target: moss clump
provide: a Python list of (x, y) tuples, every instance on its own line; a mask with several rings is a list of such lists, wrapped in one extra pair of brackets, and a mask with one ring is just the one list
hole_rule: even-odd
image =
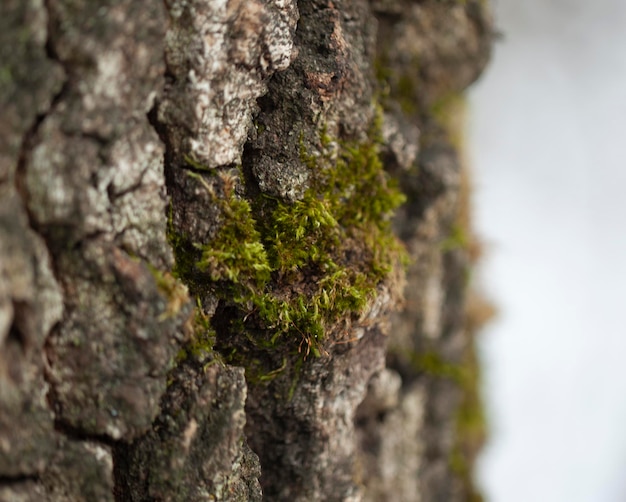
[(468, 344), (459, 362), (454, 363), (447, 361), (435, 351), (428, 351), (421, 353), (406, 353), (402, 354), (408, 358), (414, 370), (435, 379), (442, 379), (454, 382), (460, 392), (460, 401), (456, 410), (454, 443), (448, 453), (448, 460), (450, 468), (461, 481), (464, 491), (465, 500), (473, 502), (482, 502), (483, 498), (475, 485), (472, 477), (474, 462), (486, 436), (486, 424), (480, 391), (480, 368), (473, 338), (474, 334), (470, 332), (468, 336), (472, 337), (472, 343)]
[(470, 327), (469, 334), (472, 340), (467, 346), (461, 363), (458, 382), (462, 393), (461, 400), (456, 417), (456, 431), (455, 442), (449, 460), (451, 468), (461, 480), (466, 492), (466, 500), (473, 502), (480, 502), (484, 500), (473, 479), (473, 467), (476, 458), (485, 440), (487, 432), (487, 427), (480, 389), (480, 366), (475, 346), (474, 333)]
[(470, 243), (470, 239), (464, 226), (455, 223), (451, 227), (448, 236), (441, 242), (440, 246), (442, 251), (445, 252), (451, 251), (459, 249), (466, 249)]
[(418, 55), (413, 55), (410, 62), (405, 69), (398, 68), (397, 61), (393, 62), (389, 55), (394, 52), (391, 47), (385, 46), (379, 50), (379, 54), (374, 62), (374, 68), (376, 80), (378, 84), (382, 104), (385, 109), (396, 109), (397, 106), (405, 115), (414, 116), (420, 112), (420, 103), (418, 90), (420, 89), (420, 61)]
[(415, 95), (416, 86), (415, 78), (403, 73), (398, 79), (396, 86), (396, 91), (397, 97), (401, 110), (407, 115), (414, 115), (418, 110)]
[(200, 173), (188, 172), (189, 176), (197, 180), (211, 196), (213, 201), (221, 212), (221, 224), (214, 237), (206, 243), (193, 242), (187, 235), (178, 232), (174, 227), (172, 209), (168, 220), (168, 239), (173, 248), (176, 259), (175, 273), (187, 283), (194, 294), (203, 294), (210, 291), (217, 292), (219, 297), (235, 299), (239, 303), (245, 302), (258, 293), (270, 279), (270, 271), (265, 250), (262, 245), (248, 201), (239, 197), (234, 193), (233, 186), (236, 180), (231, 176), (215, 172), (207, 176), (221, 178), (223, 196), (217, 196), (214, 188)]
[(200, 259), (195, 264), (198, 270), (208, 273), (212, 281), (232, 284), (235, 299), (246, 300), (250, 292), (254, 293), (263, 287), (268, 281), (270, 277), (270, 268), (265, 250), (262, 244), (252, 215), (250, 206), (247, 200), (238, 198), (230, 189), (226, 194), (224, 199), (215, 199), (220, 205), (224, 222), (217, 234), (207, 245), (194, 245), (201, 253)]
[(467, 112), (467, 102), (464, 96), (458, 93), (449, 93), (442, 96), (431, 105), (429, 111), (429, 115), (442, 127), (446, 134), (450, 143), (457, 151), (462, 156), (464, 149), (464, 134), (466, 121), (465, 120)]
[(411, 354), (411, 363), (417, 371), (422, 372), (434, 377), (451, 379), (457, 383), (461, 384), (464, 378), (463, 369), (461, 366), (445, 361), (437, 352), (431, 351), (421, 353), (415, 353)]
[(179, 351), (177, 355), (177, 361), (180, 362), (192, 358), (198, 362), (205, 363), (207, 359), (214, 360), (219, 357), (214, 353), (213, 348), (215, 342), (216, 334), (210, 323), (210, 318), (203, 310), (200, 300), (196, 298), (197, 307), (187, 326), (191, 334), (190, 338), (184, 346)]
[(185, 154), (184, 159), (185, 163), (190, 167), (198, 171), (203, 171), (212, 172), (213, 170), (199, 162), (190, 156)]
[(168, 301), (165, 311), (160, 315), (159, 320), (165, 320), (176, 316), (189, 299), (187, 287), (179, 280), (170, 273), (159, 269), (148, 263), (147, 265), (153, 277), (160, 292), (164, 294)]
[[(197, 285), (201, 283), (238, 312), (229, 329), (238, 329), (246, 334), (255, 333), (253, 343), (261, 347), (272, 347), (285, 342), (304, 357), (311, 353), (319, 356), (324, 350), (322, 344), (328, 332), (346, 315), (360, 313), (375, 295), (376, 289), (400, 259), (403, 249), (391, 232), (390, 219), (393, 211), (404, 201), (404, 197), (384, 171), (378, 156), (379, 133), (373, 130), (370, 141), (362, 143), (337, 143), (322, 130), (319, 140), (319, 151), (314, 155), (301, 148), (301, 160), (312, 170), (312, 183), (302, 199), (293, 203), (263, 196), (255, 202), (254, 213), (248, 201), (236, 195), (228, 183), (222, 182), (222, 197), (213, 197), (221, 212), (221, 225), (214, 238), (204, 244), (191, 243), (172, 232), (171, 240), (177, 255), (179, 273)], [(213, 195), (213, 186), (202, 175), (191, 173)]]
[(311, 170), (313, 180), (302, 200), (292, 203), (268, 199), (260, 205), (260, 231), (274, 279), (283, 286), (290, 283), (292, 287), (282, 288), (282, 296), (265, 297), (260, 315), (279, 333), (293, 332), (306, 342), (306, 349), (318, 354), (320, 344), (329, 328), (347, 313), (360, 313), (375, 294), (377, 285), (384, 280), (402, 253), (402, 248), (391, 232), (390, 218), (394, 210), (404, 201), (404, 197), (385, 172), (378, 156), (377, 123), (369, 141), (361, 143), (336, 143), (323, 129), (320, 135), (320, 151), (312, 155), (301, 146), (301, 159)]

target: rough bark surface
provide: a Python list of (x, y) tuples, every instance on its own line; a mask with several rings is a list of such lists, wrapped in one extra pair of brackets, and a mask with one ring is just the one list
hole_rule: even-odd
[[(478, 76), (488, 60), (492, 23), (484, 2), (377, 0), (168, 0), (154, 3), (143, 0), (4, 0), (0, 10), (0, 501), (361, 501), (477, 501), (468, 474), (474, 451), (466, 448), (459, 420), (468, 390), (461, 375), (472, 343), (465, 312), (466, 274), (471, 252), (457, 233), (464, 185), (449, 103)], [(392, 177), (406, 197), (392, 224), (408, 252), (410, 265), (404, 270), (396, 242), (385, 234), (397, 198)]]

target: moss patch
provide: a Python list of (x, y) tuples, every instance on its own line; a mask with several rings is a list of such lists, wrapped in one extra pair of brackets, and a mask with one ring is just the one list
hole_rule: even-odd
[(480, 367), (473, 338), (474, 334), (471, 330), (468, 335), (473, 339), (466, 347), (461, 359), (457, 364), (447, 361), (434, 351), (429, 351), (422, 353), (405, 353), (404, 356), (408, 358), (414, 370), (435, 379), (445, 379), (453, 382), (460, 389), (460, 402), (456, 411), (455, 424), (455, 439), (448, 458), (450, 468), (461, 481), (464, 491), (465, 500), (473, 502), (482, 502), (483, 498), (473, 480), (473, 465), (485, 439), (487, 427), (480, 390)]
[(450, 467), (462, 481), (466, 491), (467, 500), (471, 502), (480, 502), (484, 500), (473, 480), (473, 466), (476, 458), (485, 440), (487, 427), (480, 390), (480, 368), (474, 343), (470, 343), (467, 347), (462, 364), (462, 377), (459, 382), (462, 392), (462, 399), (456, 416), (456, 440), (450, 456)]
[(189, 300), (188, 291), (186, 286), (169, 272), (162, 271), (147, 262), (148, 268), (155, 279), (156, 285), (160, 292), (164, 294), (168, 301), (165, 311), (160, 315), (160, 320), (163, 320), (174, 317), (179, 313), (181, 309)]
[(190, 338), (186, 344), (180, 349), (177, 355), (177, 361), (180, 362), (186, 360), (193, 359), (199, 363), (204, 364), (208, 361), (219, 361), (219, 355), (214, 353), (213, 348), (215, 342), (216, 334), (210, 323), (210, 317), (204, 313), (200, 300), (196, 298), (197, 306), (194, 315), (189, 324)]
[[(328, 333), (346, 316), (359, 315), (375, 296), (378, 285), (385, 280), (404, 252), (402, 246), (392, 234), (390, 220), (393, 212), (405, 199), (385, 172), (378, 156), (379, 124), (375, 124), (367, 141), (360, 143), (336, 142), (322, 130), (317, 151), (311, 154), (301, 147), (301, 159), (312, 171), (312, 183), (302, 199), (292, 203), (267, 196), (258, 197), (253, 208), (249, 202), (234, 192), (238, 182), (213, 173), (190, 173), (212, 196), (221, 213), (221, 225), (213, 238), (204, 243), (196, 243), (170, 229), (170, 240), (176, 253), (178, 274), (198, 292), (207, 289), (221, 300), (231, 319), (228, 330), (237, 331), (257, 347), (275, 347), (282, 343), (305, 358), (310, 354), (320, 355)], [(265, 376), (279, 373), (280, 366), (265, 372)]]

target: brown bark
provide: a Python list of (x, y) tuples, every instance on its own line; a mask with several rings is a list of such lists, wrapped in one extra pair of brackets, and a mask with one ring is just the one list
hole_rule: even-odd
[[(465, 271), (469, 264), (468, 249), (448, 237), (458, 218), (462, 171), (449, 125), (440, 110), (479, 75), (487, 60), (491, 36), (489, 15), (482, 2), (269, 0), (110, 1), (8, 0), (0, 5), (0, 469), (0, 501), (373, 500), (470, 500), (471, 490), (449, 460), (456, 447), (456, 421), (464, 386), (440, 369), (460, 366), (471, 338), (465, 328)], [(393, 226), (411, 254), (404, 305), (399, 312), (404, 270), (394, 257), (392, 270), (372, 272), (378, 256), (396, 256), (354, 222), (362, 215), (327, 225), (341, 237), (324, 251), (327, 259), (311, 258), (286, 271), (274, 264), (266, 275), (260, 262), (251, 264), (252, 279), (235, 271), (217, 243), (228, 227), (243, 228), (234, 266), (243, 267), (243, 250), (252, 236), (268, 255), (272, 253), (267, 221), (307, 200), (331, 207), (323, 197), (340, 189), (334, 186), (310, 195), (326, 179), (328, 166), (361, 147), (378, 152), (387, 173), (375, 172), (374, 184), (391, 191), (393, 175), (408, 199), (396, 215)], [(311, 310), (321, 282), (330, 281), (329, 261), (343, 280), (335, 303), (357, 305), (322, 317), (322, 334), (293, 320), (282, 332), (261, 308), (301, 300)], [(300, 237), (309, 243), (326, 242), (325, 222), (316, 222)], [(359, 202), (359, 181), (339, 191), (344, 205)], [(364, 208), (384, 228), (385, 210)], [(357, 280), (374, 281), (359, 302)]]

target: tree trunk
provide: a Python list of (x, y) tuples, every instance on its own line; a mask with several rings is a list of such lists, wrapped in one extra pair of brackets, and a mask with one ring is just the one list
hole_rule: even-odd
[(169, 0), (165, 1), (4, 0), (0, 10), (0, 501), (192, 501), (196, 500), (399, 501), (480, 500), (471, 483), (470, 467), (481, 439), (472, 344), (476, 323), (466, 310), (467, 274), (474, 250), (467, 220), (467, 183), (458, 157), (460, 92), (477, 77), (487, 61), (491, 39), (490, 18), (484, 2), (376, 0)]

